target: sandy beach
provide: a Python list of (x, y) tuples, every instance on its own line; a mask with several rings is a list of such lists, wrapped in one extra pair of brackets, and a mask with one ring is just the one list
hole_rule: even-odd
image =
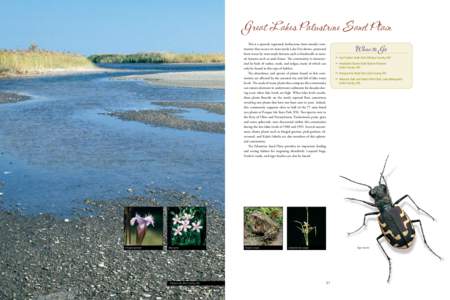
[(223, 102), (204, 102), (182, 101), (154, 101), (153, 104), (165, 107), (191, 108), (203, 109), (209, 112), (224, 115), (225, 111), (225, 106)]
[(25, 101), (30, 99), (31, 97), (27, 95), (17, 94), (19, 93), (4, 92), (0, 91), (0, 104), (15, 103)]
[(144, 80), (150, 83), (165, 86), (185, 87), (196, 88), (205, 88), (224, 89), (225, 71), (196, 71), (194, 72), (177, 72), (163, 73), (153, 74), (135, 75), (119, 77), (118, 79), (125, 80), (129, 79), (136, 80)]
[(224, 122), (209, 122), (185, 119), (176, 115), (177, 113), (181, 113), (185, 110), (169, 109), (151, 110), (126, 111), (122, 112), (113, 112), (106, 114), (128, 121), (135, 121), (156, 126), (173, 128), (187, 130), (208, 132), (217, 133), (224, 133), (225, 127)]

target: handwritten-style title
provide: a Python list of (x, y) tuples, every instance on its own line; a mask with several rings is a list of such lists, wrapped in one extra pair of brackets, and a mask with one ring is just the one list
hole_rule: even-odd
[(354, 20), (350, 20), (342, 24), (337, 24), (317, 23), (309, 21), (302, 21), (297, 23), (287, 22), (283, 20), (279, 20), (268, 23), (257, 23), (250, 19), (241, 29), (241, 33), (243, 36), (247, 36), (252, 33), (257, 32), (304, 32), (308, 31), (313, 32), (378, 32), (387, 32), (392, 31), (391, 26), (384, 24), (379, 20), (370, 22), (358, 23)]

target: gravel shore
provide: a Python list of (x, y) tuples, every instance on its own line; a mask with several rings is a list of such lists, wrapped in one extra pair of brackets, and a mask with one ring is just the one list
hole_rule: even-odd
[(224, 280), (224, 216), (208, 206), (207, 211), (207, 251), (169, 251), (165, 250), (137, 251), (123, 251), (123, 206), (157, 206), (158, 202), (167, 205), (200, 205), (205, 203), (197, 198), (182, 192), (151, 190), (145, 198), (136, 196), (116, 201), (101, 201), (85, 200), (86, 207), (67, 219), (62, 219), (45, 213), (35, 216), (25, 216), (18, 212), (0, 211), (0, 226), (2, 230), (0, 246), (0, 299), (224, 299), (224, 287), (210, 286), (167, 286), (167, 280)]
[(25, 101), (31, 99), (29, 96), (15, 93), (7, 92), (0, 92), (0, 104), (11, 103), (15, 103)]
[(135, 79), (144, 80), (150, 82), (150, 83), (165, 86), (183, 87), (198, 88), (205, 88), (224, 89), (225, 75), (225, 71), (196, 71), (192, 72), (175, 72), (151, 74), (134, 75), (119, 77), (117, 79), (125, 80), (130, 79), (137, 80)]
[(200, 131), (218, 133), (224, 133), (224, 122), (211, 122), (194, 120), (184, 119), (178, 116), (177, 113), (183, 112), (183, 110), (175, 109), (167, 109), (153, 110), (149, 109), (147, 110), (128, 111), (120, 112), (114, 112), (108, 113), (108, 115), (117, 117), (124, 120), (132, 121), (136, 121), (157, 126), (174, 128), (178, 129)]

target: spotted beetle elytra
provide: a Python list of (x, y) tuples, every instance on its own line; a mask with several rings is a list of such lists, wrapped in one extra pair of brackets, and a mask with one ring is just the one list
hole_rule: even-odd
[(441, 260), (442, 258), (431, 249), (426, 240), (421, 221), (420, 219), (415, 220), (411, 220), (405, 212), (399, 205), (403, 200), (408, 199), (412, 202), (418, 211), (422, 212), (435, 221), (435, 219), (427, 212), (418, 206), (412, 198), (407, 194), (402, 197), (393, 203), (391, 198), (386, 180), (384, 174), (389, 155), (388, 155), (385, 161), (377, 186), (373, 187), (369, 185), (355, 181), (344, 176), (339, 176), (353, 183), (367, 187), (369, 190), (369, 195), (374, 203), (353, 198), (345, 198), (345, 199), (366, 204), (377, 209), (378, 211), (364, 214), (363, 224), (353, 232), (347, 233), (350, 235), (357, 232), (366, 226), (366, 220), (367, 216), (376, 215), (378, 216), (377, 220), (381, 230), (382, 234), (377, 237), (376, 240), (387, 259), (389, 264), (389, 273), (387, 281), (389, 283), (391, 275), (391, 259), (380, 242), (383, 237), (388, 241), (390, 245), (396, 248), (405, 249), (409, 248), (414, 240), (416, 232), (413, 223), (419, 223), (424, 243), (433, 254)]

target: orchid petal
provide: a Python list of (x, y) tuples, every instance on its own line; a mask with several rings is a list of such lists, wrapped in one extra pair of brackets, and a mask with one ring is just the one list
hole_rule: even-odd
[(151, 224), (154, 228), (154, 219), (152, 215), (149, 215), (147, 216), (143, 219), (145, 223), (145, 226), (147, 226)]

